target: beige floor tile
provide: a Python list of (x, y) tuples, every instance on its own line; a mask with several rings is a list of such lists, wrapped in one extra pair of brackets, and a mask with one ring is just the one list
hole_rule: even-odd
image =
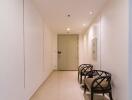
[[(36, 93), (31, 99), (32, 100), (89, 100), (90, 96), (89, 94), (85, 94), (84, 96), (83, 91), (80, 87), (80, 86), (77, 81), (77, 71), (55, 71), (49, 78)], [(107, 100), (105, 99), (101, 96), (96, 96), (95, 95), (94, 100)]]

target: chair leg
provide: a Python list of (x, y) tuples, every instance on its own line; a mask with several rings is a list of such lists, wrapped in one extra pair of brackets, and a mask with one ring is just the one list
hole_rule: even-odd
[(92, 91), (91, 94), (91, 100), (93, 100), (94, 93)]
[(85, 83), (84, 84), (84, 95), (86, 93), (87, 87)]
[(78, 73), (78, 83), (79, 81), (79, 71)]
[(109, 92), (109, 94), (110, 100), (113, 100), (112, 96), (112, 92)]
[(82, 82), (82, 75), (80, 75), (80, 85)]

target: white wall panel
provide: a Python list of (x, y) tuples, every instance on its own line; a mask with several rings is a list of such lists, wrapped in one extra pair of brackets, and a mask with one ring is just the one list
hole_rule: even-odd
[(24, 100), (24, 73), (23, 48), (23, 0), (0, 0), (0, 100)]
[(30, 0), (25, 0), (24, 5), (24, 27), (25, 49), (25, 77), (26, 97), (29, 98), (30, 98), (43, 81), (43, 63), (43, 22), (42, 18), (36, 9), (32, 1)]
[(53, 70), (55, 68), (57, 61), (57, 57), (56, 53), (57, 47), (57, 38), (56, 34), (52, 33), (43, 20), (41, 15), (35, 6), (32, 0), (25, 0), (24, 7), (24, 23), (25, 47), (25, 66), (26, 64), (25, 73), (26, 93), (26, 98), (29, 99), (38, 88), (47, 78)]
[(132, 94), (131, 96), (132, 90), (132, 0), (129, 0), (129, 100), (132, 100)]
[(46, 78), (53, 70), (54, 69), (56, 69), (57, 65), (57, 35), (55, 33), (51, 32), (49, 28), (45, 25), (44, 26), (44, 69), (45, 75), (44, 73), (45, 80)]

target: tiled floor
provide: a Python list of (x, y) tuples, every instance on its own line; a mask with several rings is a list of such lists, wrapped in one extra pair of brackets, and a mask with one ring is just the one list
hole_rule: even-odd
[[(75, 71), (55, 71), (49, 78), (36, 93), (31, 99), (32, 100), (90, 100), (90, 96), (87, 94), (86, 93), (84, 96), (83, 91), (80, 87), (80, 86), (77, 81), (77, 72)], [(107, 100), (103, 98), (103, 96), (96, 96), (95, 95), (94, 100)]]

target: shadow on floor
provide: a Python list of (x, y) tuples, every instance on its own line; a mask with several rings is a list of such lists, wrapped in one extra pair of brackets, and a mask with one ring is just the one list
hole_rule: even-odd
[[(94, 100), (109, 100), (107, 98), (100, 94), (95, 94), (94, 96)], [(88, 93), (83, 94), (84, 98), (84, 100), (91, 100), (91, 96), (90, 92), (86, 92)], [(84, 90), (84, 88), (82, 84), (80, 87), (83, 92)]]
[[(94, 95), (94, 100), (109, 100), (107, 99), (101, 95)], [(84, 100), (91, 100), (91, 96), (90, 93), (86, 93), (88, 94), (84, 94)]]

